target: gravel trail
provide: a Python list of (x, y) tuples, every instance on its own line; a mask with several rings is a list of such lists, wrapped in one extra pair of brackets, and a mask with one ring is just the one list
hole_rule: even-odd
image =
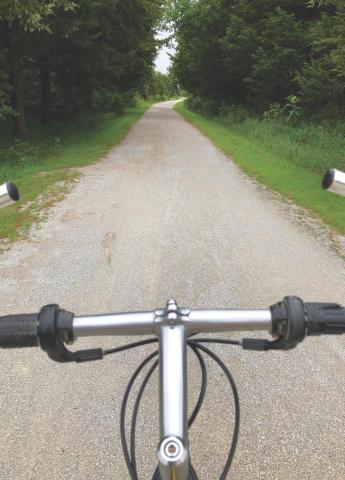
[[(199, 132), (172, 110), (173, 101), (153, 106), (133, 128), (122, 144), (110, 152), (103, 161), (82, 169), (83, 175), (66, 199), (51, 210), (47, 221), (32, 232), (29, 240), (20, 242), (0, 257), (0, 314), (36, 311), (44, 304), (55, 302), (78, 314), (157, 308), (172, 296), (182, 305), (198, 307), (265, 307), (292, 293), (310, 301), (345, 301), (345, 263), (316, 230), (306, 226), (293, 214), (294, 209), (249, 179)], [(131, 372), (153, 347), (147, 347), (88, 364), (64, 365), (53, 363), (40, 350), (0, 351), (0, 480), (126, 480), (128, 476), (120, 450), (119, 419), (122, 396)], [(231, 368), (239, 388), (242, 410), (240, 441), (230, 477), (239, 480), (311, 479), (316, 480), (345, 479), (345, 338), (309, 339), (289, 353), (253, 353), (234, 348), (214, 347)], [(217, 480), (232, 430), (232, 403), (223, 377), (214, 365), (209, 364), (209, 382), (205, 405), (191, 432), (192, 461), (201, 479)], [(153, 471), (154, 452), (158, 437), (158, 385), (154, 376), (145, 394), (138, 425), (138, 467), (141, 479), (149, 479)], [(200, 376), (197, 365), (190, 354), (190, 405), (195, 401)], [(122, 345), (127, 339), (99, 339), (93, 342), (82, 340), (77, 346)]]

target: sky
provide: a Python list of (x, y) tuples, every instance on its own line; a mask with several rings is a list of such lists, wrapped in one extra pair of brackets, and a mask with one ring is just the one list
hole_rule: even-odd
[(165, 47), (161, 48), (155, 60), (155, 68), (162, 73), (167, 73), (167, 71), (171, 63), (168, 53), (169, 51), (172, 52), (172, 50), (167, 48), (168, 47)]
[[(169, 53), (172, 54), (175, 52), (174, 48), (162, 47), (159, 51), (157, 56), (155, 60), (155, 68), (162, 73), (167, 73), (167, 71), (171, 63), (169, 56)], [(158, 39), (162, 39), (166, 38), (169, 34), (170, 33), (162, 31), (158, 33), (157, 37)]]

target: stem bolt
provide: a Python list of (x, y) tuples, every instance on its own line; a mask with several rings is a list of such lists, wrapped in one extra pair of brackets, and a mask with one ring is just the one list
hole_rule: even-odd
[(166, 444), (164, 450), (165, 455), (169, 458), (172, 459), (178, 456), (180, 452), (180, 448), (178, 444), (178, 443), (173, 440), (172, 440), (167, 443)]

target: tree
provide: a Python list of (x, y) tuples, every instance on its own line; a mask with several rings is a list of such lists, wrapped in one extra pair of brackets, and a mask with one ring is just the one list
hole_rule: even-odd
[(270, 103), (281, 102), (296, 90), (295, 81), (296, 72), (301, 68), (305, 60), (308, 49), (308, 33), (303, 22), (297, 19), (295, 15), (278, 7), (260, 22), (260, 33), (256, 37), (257, 47), (251, 57), (251, 69), (244, 81), (248, 87), (250, 99), (260, 112), (264, 110)]
[(221, 39), (225, 32), (227, 23), (226, 12), (229, 8), (229, 2), (222, 0), (202, 0), (197, 2), (191, 2), (188, 9), (184, 4), (183, 16), (174, 22), (178, 29), (176, 33), (178, 47), (174, 62), (174, 71), (182, 87), (196, 95), (207, 96), (218, 98), (226, 96), (229, 89), (229, 78), (226, 74), (220, 43)]
[(176, 78), (174, 74), (171, 70), (166, 74), (154, 70), (152, 73), (151, 80), (146, 84), (145, 89), (143, 93), (146, 98), (154, 98), (158, 100), (167, 100), (176, 96), (179, 95), (179, 87)]
[[(134, 0), (127, 2), (116, 0), (81, 0), (77, 2), (70, 0), (3, 0), (0, 6), (0, 29), (3, 41), (0, 45), (0, 62), (3, 58), (6, 74), (0, 80), (0, 106), (3, 99), (6, 104), (2, 110), (13, 107), (17, 133), (22, 136), (27, 136), (25, 107), (29, 108), (31, 114), (36, 115), (39, 109), (41, 121), (45, 123), (59, 111), (66, 116), (74, 115), (84, 109), (101, 109), (113, 110), (120, 109), (143, 84), (150, 79), (157, 46), (155, 33), (162, 14), (163, 0)], [(6, 81), (10, 86), (10, 94), (6, 100)]]
[(174, 61), (174, 70), (182, 87), (193, 95), (208, 99), (207, 104), (213, 105), (215, 109), (223, 103), (241, 104), (261, 114), (271, 104), (283, 104), (287, 97), (299, 95), (302, 106), (311, 112), (320, 106), (324, 108), (336, 105), (336, 99), (344, 106), (343, 96), (345, 73), (345, 0), (334, 0), (307, 4), (304, 0), (262, 0), (256, 3), (249, 0), (195, 0), (190, 2), (175, 0), (168, 12), (178, 44), (177, 52)]
[(76, 5), (74, 2), (66, 0), (52, 0), (48, 1), (30, 0), (2, 0), (0, 7), (0, 24), (1, 36), (3, 40), (1, 47), (6, 53), (10, 83), (12, 91), (11, 96), (12, 107), (15, 113), (15, 120), (16, 132), (21, 136), (27, 136), (28, 131), (26, 124), (24, 102), (24, 81), (23, 74), (26, 60), (30, 51), (31, 41), (33, 37), (32, 33), (38, 31), (44, 31), (51, 32), (50, 21), (56, 12), (61, 9), (68, 11), (75, 9)]

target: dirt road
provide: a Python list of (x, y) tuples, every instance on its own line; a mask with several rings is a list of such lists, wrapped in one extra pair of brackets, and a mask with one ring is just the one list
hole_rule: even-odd
[[(79, 314), (110, 311), (157, 308), (173, 295), (180, 304), (198, 307), (261, 307), (270, 305), (288, 294), (299, 294), (303, 299), (345, 302), (345, 264), (318, 232), (303, 225), (293, 209), (253, 182), (196, 130), (175, 113), (170, 102), (152, 107), (135, 126), (122, 144), (99, 163), (83, 169), (84, 175), (66, 199), (51, 210), (48, 220), (27, 241), (18, 243), (0, 258), (0, 308), (2, 314), (36, 311), (43, 304), (54, 302)], [(61, 365), (50, 362), (41, 351), (0, 351), (1, 378), (0, 385), (0, 480), (103, 480), (128, 478), (120, 448), (119, 423), (120, 402), (130, 373), (152, 347), (81, 365)], [(215, 349), (231, 368), (240, 392), (242, 411), (241, 436), (231, 478), (245, 480), (301, 479), (332, 480), (345, 478), (345, 337), (307, 340), (294, 351), (287, 353), (254, 353), (221, 347)], [(232, 427), (231, 416), (232, 405), (222, 375), (211, 364), (206, 404), (191, 433), (192, 459), (201, 479), (217, 479)], [(139, 478), (150, 479), (158, 435), (157, 378), (148, 388), (140, 415), (138, 441)], [(199, 371), (191, 358), (190, 369), (190, 401), (192, 405), (199, 383)], [(125, 340), (98, 340), (91, 345), (121, 345)]]

